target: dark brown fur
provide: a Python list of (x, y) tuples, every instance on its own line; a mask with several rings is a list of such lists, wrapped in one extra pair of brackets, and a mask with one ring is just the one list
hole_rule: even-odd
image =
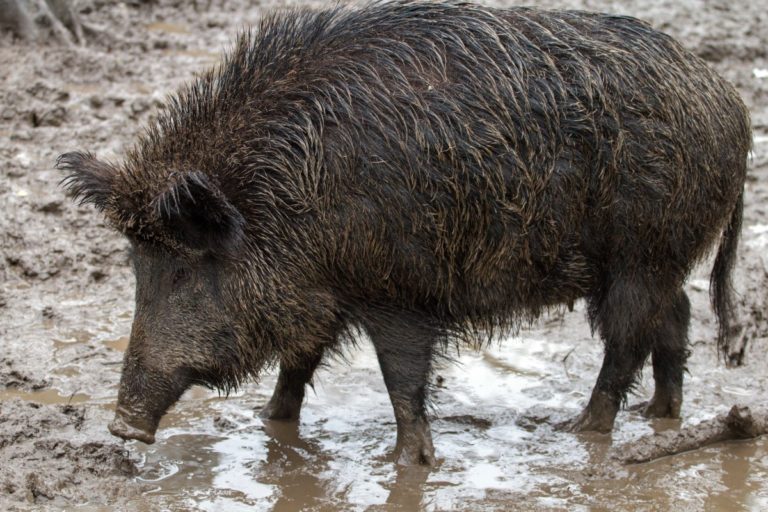
[[(111, 166), (79, 152), (60, 157), (72, 192), (99, 207), (137, 250), (137, 314), (120, 395), (125, 421), (136, 426), (139, 415), (158, 417), (192, 381), (229, 388), (279, 360), (282, 379), (265, 413), (270, 418), (295, 418), (313, 369), (351, 327), (363, 327), (373, 339), (397, 415), (402, 462), (431, 462), (432, 450), (424, 408), (430, 361), (448, 339), (478, 343), (514, 329), (551, 307), (586, 298), (590, 322), (606, 343), (606, 359), (589, 405), (571, 427), (607, 431), (641, 364), (652, 352), (657, 389), (648, 414), (679, 415), (690, 312), (682, 286), (690, 271), (726, 233), (713, 270), (713, 299), (724, 339), (731, 309), (729, 276), (738, 239), (750, 131), (747, 111), (732, 87), (672, 39), (634, 18), (581, 12), (486, 8), (468, 4), (409, 1), (314, 12), (294, 11), (267, 16), (255, 31), (244, 34), (224, 62), (180, 92), (120, 166)], [(141, 372), (163, 374), (162, 397), (151, 407), (134, 397), (151, 389)], [(194, 302), (179, 289), (188, 283), (202, 301)]]

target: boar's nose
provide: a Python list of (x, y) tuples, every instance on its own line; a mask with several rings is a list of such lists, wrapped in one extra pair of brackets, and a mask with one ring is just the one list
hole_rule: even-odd
[(135, 439), (147, 444), (152, 444), (155, 440), (155, 432), (157, 428), (157, 424), (143, 418), (133, 417), (126, 411), (119, 407), (117, 408), (114, 420), (109, 425), (109, 430), (111, 434), (126, 440)]

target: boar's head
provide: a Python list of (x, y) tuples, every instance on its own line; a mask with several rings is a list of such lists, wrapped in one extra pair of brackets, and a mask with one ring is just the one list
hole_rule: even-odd
[(242, 304), (242, 266), (237, 258), (246, 243), (244, 238), (245, 220), (209, 175), (192, 170), (166, 173), (161, 183), (148, 186), (128, 170), (102, 162), (85, 153), (68, 153), (60, 157), (57, 166), (68, 173), (64, 182), (70, 193), (85, 203), (92, 203), (105, 214), (108, 220), (128, 237), (132, 246), (132, 264), (136, 279), (136, 307), (129, 345), (125, 354), (115, 419), (109, 429), (116, 436), (152, 443), (160, 419), (169, 407), (194, 383), (229, 391), (259, 365), (260, 355), (252, 353), (255, 346), (241, 341), (243, 333), (235, 310)]

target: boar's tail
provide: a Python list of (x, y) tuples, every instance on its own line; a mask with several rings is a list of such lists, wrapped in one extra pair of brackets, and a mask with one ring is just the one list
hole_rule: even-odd
[(734, 317), (734, 306), (732, 282), (732, 272), (735, 262), (736, 252), (741, 231), (743, 208), (743, 190), (742, 190), (723, 233), (722, 239), (718, 250), (710, 278), (710, 297), (719, 325), (717, 340), (718, 348), (726, 360), (728, 348), (727, 344), (731, 326), (731, 321)]

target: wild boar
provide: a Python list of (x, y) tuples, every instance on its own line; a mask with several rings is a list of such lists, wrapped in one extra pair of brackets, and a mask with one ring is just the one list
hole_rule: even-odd
[(433, 358), (450, 343), (480, 345), (498, 334), (514, 331), (550, 308), (585, 298), (590, 324), (603, 340), (606, 356), (590, 400), (570, 429), (608, 431), (643, 362), (652, 354), (656, 390), (645, 412), (654, 416), (679, 416), (691, 305), (682, 287), (693, 266), (719, 245), (712, 273), (712, 296), (723, 345), (731, 316), (730, 274), (739, 237), (747, 157), (751, 142), (748, 113), (734, 88), (673, 39), (634, 18), (604, 14), (522, 8), (498, 9), (463, 3), (409, 0), (314, 11), (294, 10), (267, 15), (256, 29), (242, 34), (222, 64), (183, 87), (120, 164), (105, 163), (84, 152), (65, 153), (58, 161), (70, 194), (96, 206), (132, 243), (136, 288), (135, 316), (122, 374), (113, 434), (152, 443), (162, 414), (194, 383), (228, 391), (272, 365), (280, 364), (277, 388), (262, 414), (269, 419), (296, 420), (314, 369), (358, 329), (366, 331), (375, 348), (397, 420), (397, 455), (399, 464), (434, 463), (434, 451), (425, 407)]

